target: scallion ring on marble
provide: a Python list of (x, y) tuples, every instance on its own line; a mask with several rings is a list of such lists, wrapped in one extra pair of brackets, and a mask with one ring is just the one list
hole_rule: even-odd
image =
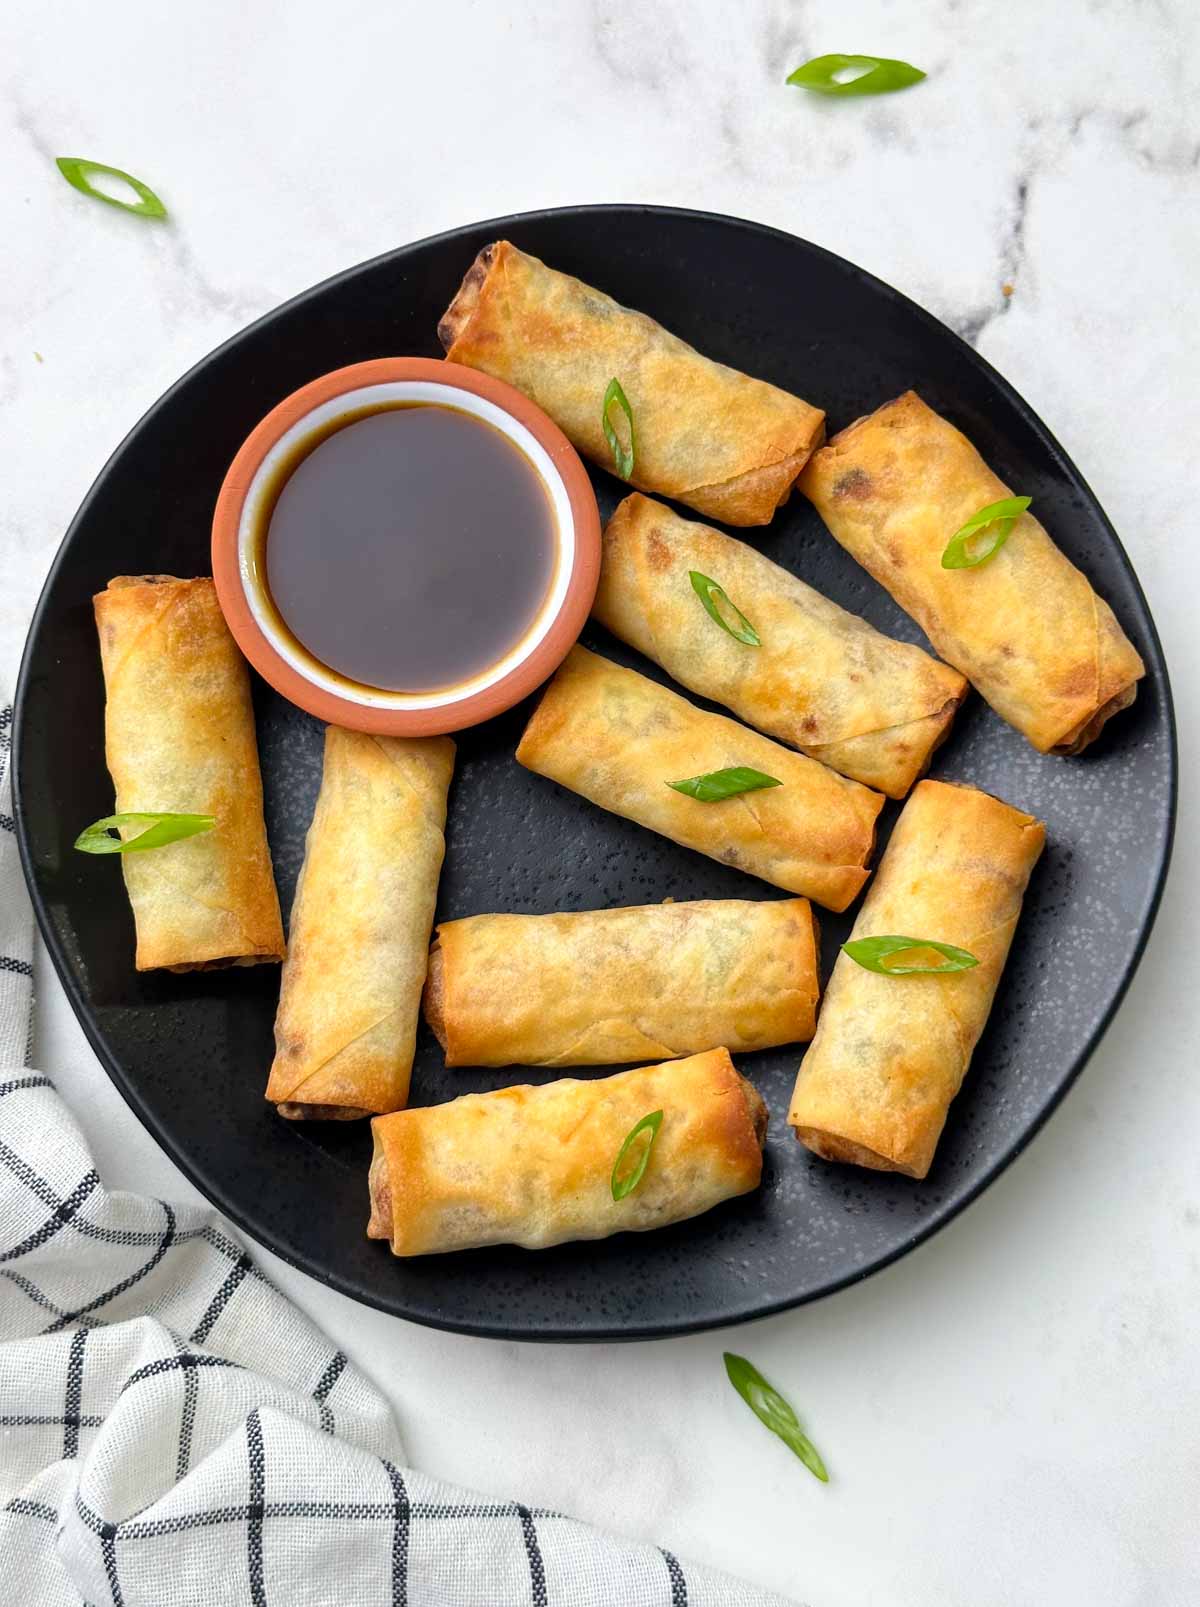
[(982, 508), (956, 532), (943, 551), (941, 562), (942, 568), (953, 569), (977, 567), (992, 558), (1006, 542), (1016, 520), (1030, 505), (1032, 499), (1028, 495), (1004, 498)]
[(780, 781), (750, 767), (738, 766), (666, 783), (674, 789), (703, 803), (721, 801), (746, 792), (780, 786)]
[[(604, 396), (602, 411), (602, 423), (605, 436), (613, 455), (615, 472), (624, 480), (628, 481), (632, 474), (635, 461), (635, 436), (633, 416), (629, 402), (618, 379), (614, 377), (610, 382)], [(628, 448), (623, 445), (612, 422), (610, 411), (615, 404), (623, 412), (628, 428)]]
[(936, 940), (898, 935), (883, 935), (852, 940), (842, 945), (842, 952), (864, 968), (879, 974), (897, 976), (921, 974), (934, 975), (971, 969), (979, 964), (977, 957), (964, 949)]
[(780, 1438), (821, 1482), (829, 1482), (829, 1476), (820, 1453), (802, 1431), (794, 1410), (785, 1398), (768, 1382), (754, 1365), (741, 1355), (725, 1352), (723, 1358), (729, 1381), (763, 1424)]
[[(215, 829), (215, 816), (201, 814), (124, 812), (100, 819), (85, 829), (75, 840), (74, 847), (79, 851), (92, 854), (121, 853), (154, 849)], [(123, 840), (116, 833), (120, 828), (142, 826), (147, 828), (134, 837)]]
[[(657, 1110), (642, 1117), (628, 1133), (617, 1154), (611, 1174), (611, 1193), (614, 1201), (620, 1201), (638, 1187), (645, 1173), (653, 1146), (664, 1117), (663, 1110)], [(626, 1169), (631, 1150), (636, 1151)]]
[[(163, 202), (146, 184), (123, 170), (84, 158), (74, 157), (57, 157), (55, 163), (65, 179), (80, 193), (139, 216), (155, 219), (166, 219), (167, 212)], [(90, 182), (90, 176), (99, 174), (108, 175), (128, 185), (140, 198), (137, 203), (123, 200), (107, 193)]]
[[(865, 96), (893, 92), (913, 85), (926, 77), (925, 72), (904, 61), (868, 55), (834, 53), (813, 58), (790, 74), (786, 82), (816, 93), (833, 96)], [(854, 77), (841, 76), (853, 71)]]
[[(692, 586), (710, 617), (726, 632), (745, 645), (757, 647), (761, 645), (759, 636), (744, 614), (732, 601), (721, 585), (696, 570), (689, 570), (689, 576)], [(722, 614), (717, 603), (724, 603), (728, 612), (735, 617), (737, 623), (733, 623)]]

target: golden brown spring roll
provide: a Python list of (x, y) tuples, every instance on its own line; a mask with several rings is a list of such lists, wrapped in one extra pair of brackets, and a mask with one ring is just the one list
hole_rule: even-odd
[(950, 1104), (961, 1085), (988, 1015), (1013, 937), (1028, 879), (1044, 845), (1044, 826), (1034, 818), (974, 788), (927, 780), (918, 784), (902, 812), (851, 937), (902, 936), (953, 944), (977, 957), (977, 967), (940, 975), (879, 975), (840, 953), (828, 986), (817, 1033), (800, 1066), (788, 1118), (802, 1143), (821, 1157), (922, 1178), (927, 1174)]
[(675, 498), (735, 526), (768, 524), (824, 433), (824, 412), (781, 389), (705, 358), (647, 316), (621, 306), (606, 295), (524, 253), (505, 240), (481, 250), (440, 323), (438, 332), (448, 359), (499, 377), (527, 395), (555, 420), (578, 449), (606, 469), (614, 465), (602, 424), (602, 404), (611, 379), (619, 380), (632, 411), (637, 444), (631, 484)]
[[(643, 676), (576, 645), (550, 683), (517, 748), (517, 761), (605, 808), (713, 858), (840, 912), (850, 903), (864, 884), (883, 796), (723, 716), (701, 711), (678, 695)], [(738, 766), (753, 768), (782, 783), (715, 802), (701, 802), (675, 790), (668, 783)]]
[(263, 816), (262, 787), (247, 669), (219, 609), (212, 579), (120, 575), (93, 599), (106, 691), (106, 757), (115, 788), (116, 812), (212, 814), (215, 829), (159, 848), (121, 855), (122, 869), (136, 924), (136, 968), (179, 971), (280, 960), (284, 952), (282, 926)]
[(810, 1039), (814, 1031), (819, 988), (815, 922), (807, 899), (772, 901), (715, 900), (541, 915), (484, 914), (439, 925), (425, 990), (425, 1014), (446, 1053), (447, 1066), (600, 1065), (694, 1054), (719, 1044), (739, 1053)]
[(813, 458), (800, 482), (835, 537), (921, 625), (938, 653), (967, 676), (991, 706), (1040, 752), (1079, 753), (1097, 736), (1108, 718), (1134, 701), (1143, 663), (1108, 607), (1029, 511), (1019, 517), (1003, 547), (988, 561), (974, 568), (942, 569), (941, 554), (956, 532), (980, 510), (1012, 494), (960, 432), (910, 391), (844, 430)]
[[(619, 505), (604, 533), (601, 574), (594, 616), (615, 634), (661, 665), (674, 679), (700, 695), (726, 705), (742, 719), (851, 778), (899, 799), (907, 793), (948, 731), (968, 685), (962, 675), (914, 646), (894, 641), (828, 599), (748, 545), (711, 528), (684, 519), (665, 506), (635, 492)], [(706, 612), (689, 579), (692, 570), (716, 582), (756, 629), (761, 646), (746, 645), (716, 625)]]
[[(736, 1071), (725, 1048), (629, 1071), (593, 1082), (562, 1078), (540, 1087), (516, 1086), (378, 1118), (372, 1122), (374, 1153), (369, 1176), (371, 1210), (368, 1237), (389, 1239), (395, 1256), (415, 1256), (511, 1242), (534, 1250), (569, 1241), (603, 1238), (622, 1231), (646, 1231), (690, 1218), (759, 1186), (767, 1109), (754, 1087)], [(643, 1117), (660, 1109), (664, 1115), (641, 1183), (618, 1202), (612, 1198), (611, 1172), (625, 1138)]]
[(370, 735), (330, 726), (326, 732), (323, 776), (294, 903), (275, 1028), (276, 1050), (266, 1095), (289, 1118), (345, 1119), (400, 1109), (407, 1102), (420, 1000), (444, 847), (447, 796), (456, 750), (450, 738), (404, 739)]

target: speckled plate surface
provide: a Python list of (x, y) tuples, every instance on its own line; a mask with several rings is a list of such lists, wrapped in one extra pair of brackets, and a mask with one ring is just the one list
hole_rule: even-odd
[[(400, 249), (317, 287), (245, 330), (186, 375), (135, 428), (104, 469), (69, 530), (38, 605), (19, 684), (16, 735), (17, 814), (22, 853), (43, 933), (82, 1025), (119, 1089), (183, 1170), (251, 1237), (343, 1292), (411, 1319), (474, 1333), (517, 1338), (580, 1339), (658, 1336), (752, 1318), (829, 1293), (902, 1255), (970, 1202), (1027, 1143), (1081, 1069), (1125, 992), (1154, 917), (1169, 858), (1175, 799), (1175, 743), (1167, 674), (1146, 602), (1118, 540), (1086, 484), (1030, 409), (983, 360), (931, 316), (854, 266), (797, 239), (734, 219), (623, 205), (498, 219)], [(1149, 666), (1136, 703), (1083, 759), (1042, 758), (973, 696), (932, 772), (979, 785), (1046, 820), (1049, 833), (995, 1007), (925, 1183), (825, 1164), (797, 1145), (784, 1121), (799, 1048), (740, 1057), (770, 1105), (771, 1123), (762, 1190), (670, 1230), (536, 1253), (507, 1248), (403, 1263), (364, 1237), (369, 1136), (365, 1124), (286, 1124), (263, 1101), (279, 975), (273, 967), (182, 976), (134, 973), (132, 920), (116, 864), (72, 852), (76, 831), (112, 808), (102, 740), (103, 689), (89, 599), (116, 572), (208, 573), (211, 511), (228, 462), (250, 428), (284, 394), (329, 369), (379, 355), (437, 354), (436, 321), (478, 248), (501, 235), (656, 317), (706, 353), (824, 404), (833, 430), (910, 386), (965, 430), (1006, 482), (1033, 496), (1040, 518), (1108, 600)], [(512, 754), (531, 704), (460, 737), (438, 918), (488, 911), (538, 912), (697, 897), (779, 897), (778, 891), (608, 814), (517, 766)], [(322, 728), (260, 684), (255, 688), (270, 840), (286, 913), (319, 779)], [(738, 533), (895, 637), (920, 641), (916, 627), (825, 533), (814, 511), (798, 495), (765, 530)], [(433, 1036), (422, 1026), (413, 1080), (414, 1103), (553, 1074), (445, 1070)], [(585, 642), (660, 679), (660, 672), (591, 626)], [(825, 973), (852, 920), (823, 915)], [(621, 493), (616, 480), (593, 475), (606, 517)]]

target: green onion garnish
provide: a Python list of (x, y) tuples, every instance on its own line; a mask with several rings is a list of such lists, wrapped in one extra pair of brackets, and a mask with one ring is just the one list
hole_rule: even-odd
[[(942, 974), (969, 969), (979, 965), (978, 959), (968, 951), (946, 943), (928, 939), (896, 935), (887, 935), (852, 940), (842, 945), (842, 951), (863, 968), (885, 975)], [(940, 961), (933, 960), (933, 953), (941, 957)]]
[(947, 569), (959, 569), (979, 566), (995, 555), (1006, 542), (1016, 520), (1030, 505), (1032, 499), (1026, 495), (1006, 498), (984, 507), (959, 529), (947, 545), (942, 555), (941, 566)]
[[(77, 837), (74, 846), (77, 850), (92, 854), (120, 853), (153, 849), (214, 829), (216, 817), (201, 814), (124, 812), (100, 819), (88, 827)], [(122, 827), (144, 825), (148, 828), (135, 837), (125, 840), (112, 834)]]
[[(618, 380), (614, 377), (610, 382), (605, 393), (602, 409), (602, 424), (606, 438), (613, 455), (615, 473), (628, 482), (633, 471), (635, 459), (635, 437), (633, 417), (630, 405)], [(629, 444), (627, 451), (622, 445), (610, 416), (610, 410), (616, 404), (624, 414), (628, 426)]]
[(828, 1483), (829, 1476), (821, 1456), (802, 1430), (792, 1407), (767, 1381), (754, 1365), (742, 1356), (725, 1352), (724, 1363), (730, 1382), (760, 1420), (789, 1447), (818, 1480)]
[[(813, 58), (790, 74), (785, 82), (821, 94), (835, 96), (861, 96), (893, 92), (917, 83), (926, 77), (926, 73), (903, 61), (867, 55), (834, 53)], [(853, 78), (843, 79), (839, 75), (852, 70), (857, 74)]]
[[(653, 1145), (663, 1120), (664, 1111), (657, 1110), (642, 1117), (632, 1128), (621, 1145), (614, 1163), (611, 1176), (611, 1191), (614, 1202), (622, 1200), (639, 1185), (646, 1170)], [(628, 1171), (622, 1175), (622, 1169), (630, 1152), (636, 1145), (636, 1153)]]
[(666, 783), (674, 789), (702, 802), (721, 801), (745, 792), (780, 786), (781, 782), (753, 768), (738, 766)]
[[(757, 647), (761, 644), (757, 632), (719, 584), (699, 572), (691, 570), (689, 574), (692, 586), (710, 617), (729, 634), (744, 644)], [(718, 607), (718, 602), (723, 602), (739, 623), (733, 625), (723, 616)]]
[[(139, 216), (157, 219), (166, 219), (167, 212), (163, 202), (143, 182), (120, 169), (79, 157), (57, 157), (56, 165), (68, 183), (81, 193)], [(94, 186), (88, 178), (93, 174), (106, 174), (125, 182), (141, 199), (136, 203), (122, 200)]]

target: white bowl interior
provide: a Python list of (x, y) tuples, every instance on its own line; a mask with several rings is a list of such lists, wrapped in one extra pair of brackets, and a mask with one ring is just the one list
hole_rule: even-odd
[[(364, 707), (421, 710), (452, 705), (499, 682), (527, 659), (545, 637), (563, 605), (574, 563), (575, 531), (568, 491), (559, 471), (536, 437), (518, 420), (489, 401), (455, 385), (421, 380), (383, 382), (351, 389), (315, 407), (276, 441), (258, 468), (244, 497), (238, 531), (238, 563), (242, 587), (255, 622), (278, 654), (308, 683)], [(400, 403), (450, 406), (487, 422), (503, 433), (524, 455), (540, 479), (551, 502), (557, 533), (556, 569), (545, 599), (533, 625), (503, 658), (473, 678), (451, 688), (412, 694), (361, 687), (328, 670), (299, 647), (288, 632), (281, 630), (266, 605), (255, 559), (255, 534), (279, 464), (293, 455), (309, 437), (322, 435), (340, 418), (372, 407)]]

